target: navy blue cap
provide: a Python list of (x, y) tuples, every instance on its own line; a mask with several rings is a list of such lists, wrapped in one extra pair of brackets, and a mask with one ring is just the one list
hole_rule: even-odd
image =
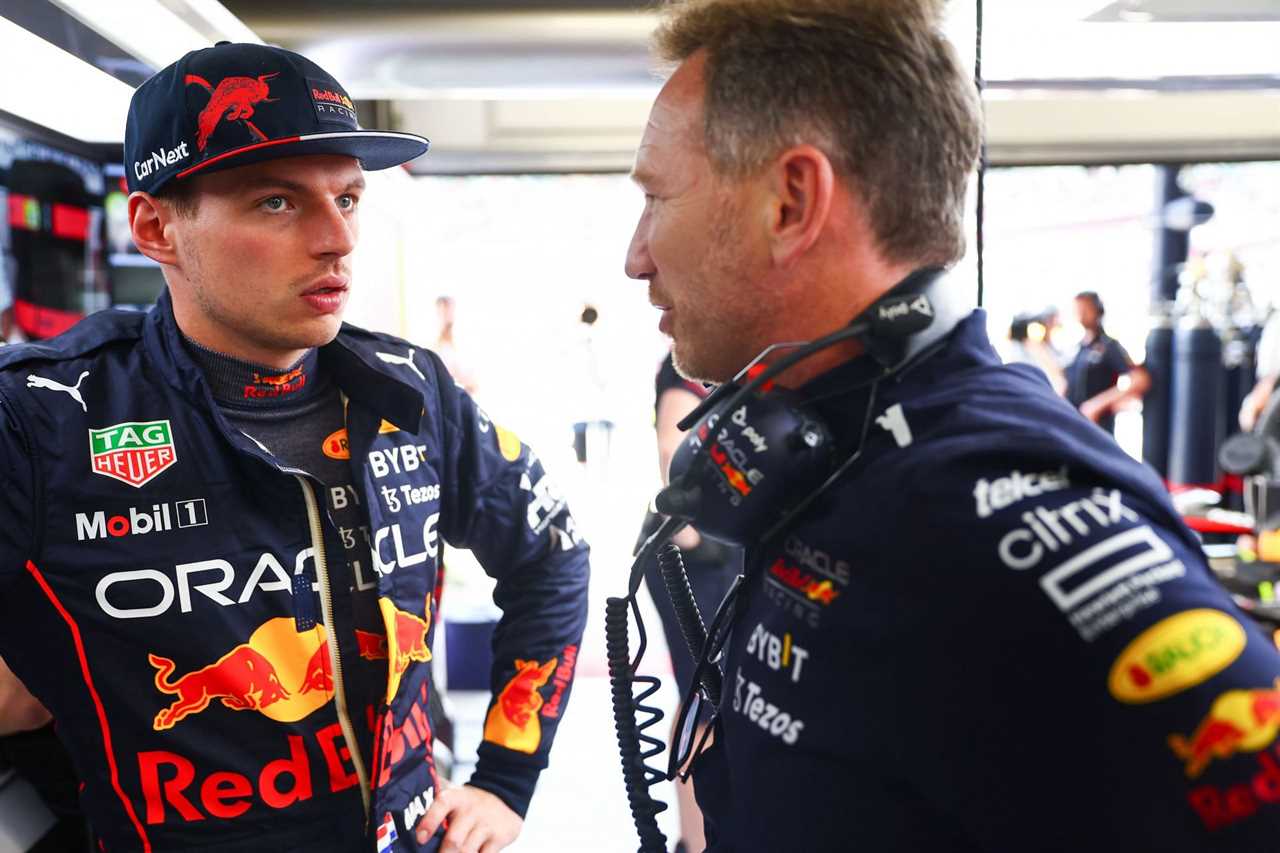
[(333, 77), (305, 57), (280, 47), (222, 42), (215, 46), (190, 52), (143, 83), (132, 96), (125, 133), (124, 164), (129, 190), (154, 193), (170, 181), (267, 160), (309, 154), (338, 154), (358, 158), (364, 169), (372, 171), (399, 165), (427, 152), (429, 140), (413, 134), (360, 129), (353, 101)]

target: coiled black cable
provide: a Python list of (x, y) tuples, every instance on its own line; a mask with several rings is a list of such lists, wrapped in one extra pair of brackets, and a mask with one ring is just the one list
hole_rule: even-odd
[[(627, 596), (607, 598), (605, 618), (606, 650), (611, 688), (611, 698), (624, 779), (630, 808), (640, 841), (639, 853), (666, 853), (666, 838), (657, 825), (656, 816), (668, 808), (667, 804), (649, 795), (650, 786), (666, 779), (666, 771), (646, 764), (647, 760), (663, 752), (666, 746), (663, 741), (646, 732), (665, 718), (661, 709), (644, 703), (658, 691), (661, 682), (657, 677), (637, 675), (638, 666), (647, 647), (647, 637), (636, 599), (645, 565), (659, 547), (669, 541), (687, 522), (668, 517), (639, 548), (630, 573)], [(629, 610), (635, 617), (639, 642), (634, 660), (628, 649)], [(642, 686), (638, 695), (634, 690), (635, 685)]]
[[(693, 660), (697, 661), (703, 654), (707, 641), (706, 629), (686, 572), (680, 549), (673, 543), (668, 542), (658, 552), (657, 563), (681, 630)], [(722, 674), (717, 666), (703, 667), (702, 684), (713, 707), (719, 707), (722, 691)]]
[[(665, 772), (645, 764), (646, 760), (662, 752), (665, 746), (661, 739), (645, 734), (646, 730), (659, 723), (664, 717), (661, 709), (643, 703), (659, 689), (660, 681), (657, 677), (636, 675), (636, 668), (646, 646), (646, 638), (633, 595), (625, 598), (611, 597), (607, 599), (605, 621), (606, 647), (611, 687), (613, 711), (625, 786), (632, 815), (640, 840), (639, 853), (667, 853), (667, 839), (657, 826), (656, 815), (667, 809), (667, 804), (652, 797), (648, 788), (665, 778)], [(628, 648), (628, 609), (635, 611), (640, 642), (635, 661), (631, 659)], [(641, 693), (635, 694), (632, 687), (637, 684), (642, 685)]]

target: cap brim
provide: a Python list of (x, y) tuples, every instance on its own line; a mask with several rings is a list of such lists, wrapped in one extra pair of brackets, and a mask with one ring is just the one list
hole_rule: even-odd
[(308, 134), (255, 143), (219, 154), (175, 174), (173, 179), (182, 179), (200, 173), (207, 173), (280, 158), (316, 154), (329, 154), (350, 156), (359, 160), (366, 171), (376, 171), (400, 165), (423, 155), (429, 148), (429, 140), (418, 135), (388, 131), (358, 130)]

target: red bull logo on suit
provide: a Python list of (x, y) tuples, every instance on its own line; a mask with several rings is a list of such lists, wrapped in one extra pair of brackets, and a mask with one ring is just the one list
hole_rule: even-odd
[(252, 633), (247, 642), (236, 646), (211, 664), (173, 678), (177, 668), (173, 660), (153, 653), (147, 658), (156, 671), (154, 681), (157, 691), (175, 697), (170, 705), (157, 713), (153, 726), (158, 732), (169, 729), (191, 716), (202, 712), (215, 702), (234, 711), (254, 710), (278, 722), (297, 722), (329, 702), (333, 696), (333, 683), (325, 629), (320, 624), (307, 631), (297, 632), (292, 618), (278, 617), (267, 621)]

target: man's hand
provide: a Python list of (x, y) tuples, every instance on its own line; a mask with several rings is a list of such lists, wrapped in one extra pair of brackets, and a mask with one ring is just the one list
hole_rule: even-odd
[(447, 818), (449, 825), (440, 849), (442, 853), (497, 853), (515, 841), (522, 828), (523, 820), (495, 795), (479, 788), (463, 785), (438, 791), (433, 803), (417, 826), (416, 835), (418, 844), (425, 844), (435, 833)]
[(35, 729), (41, 727), (51, 720), (50, 714), (27, 690), (20, 680), (15, 676), (1, 658), (0, 660), (0, 735)]
[(1083, 402), (1079, 407), (1079, 412), (1096, 425), (1109, 409), (1105, 401), (1101, 400), (1100, 395)]
[(1270, 399), (1272, 393), (1274, 389), (1274, 379), (1270, 383), (1265, 379), (1258, 383), (1242, 402), (1238, 417), (1241, 429), (1247, 432), (1252, 431)]

